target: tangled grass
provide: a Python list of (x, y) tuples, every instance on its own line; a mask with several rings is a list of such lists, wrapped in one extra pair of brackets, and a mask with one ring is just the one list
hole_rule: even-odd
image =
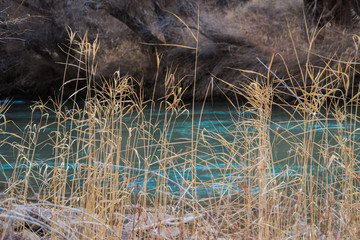
[[(74, 94), (65, 100), (61, 91), (59, 97), (46, 103), (39, 101), (32, 106), (32, 112), (40, 112), (39, 121), (27, 124), (22, 137), (6, 131), (8, 102), (1, 105), (1, 145), (12, 145), (17, 156), (11, 176), (6, 177), (6, 187), (0, 204), (3, 239), (111, 239), (354, 239), (359, 237), (359, 134), (358, 121), (359, 95), (355, 80), (357, 55), (353, 60), (329, 59), (324, 67), (313, 66), (308, 61), (299, 83), (292, 75), (287, 79), (279, 79), (271, 69), (271, 63), (264, 66), (269, 70), (267, 75), (246, 71), (241, 71), (249, 80), (248, 84), (230, 86), (236, 94), (247, 99), (247, 103), (241, 106), (236, 102), (228, 100), (237, 112), (232, 115), (232, 126), (228, 130), (229, 137), (201, 128), (201, 113), (198, 120), (181, 99), (183, 92), (178, 81), (170, 71), (166, 77), (166, 97), (159, 102), (143, 100), (142, 84), (129, 76), (122, 76), (117, 71), (109, 81), (96, 80), (95, 54), (99, 48), (98, 42), (89, 43), (86, 37), (79, 38), (69, 30), (70, 42), (66, 67), (74, 66), (69, 59), (76, 58), (78, 70), (86, 72), (86, 77), (67, 81), (65, 71), (62, 91), (68, 84), (74, 86)], [(192, 120), (192, 139), (174, 139), (172, 132), (180, 117), (187, 114)], [(284, 122), (272, 122), (273, 107), (281, 107), (290, 117)], [(37, 159), (37, 152), (49, 145), (53, 150), (53, 158), (45, 160)], [(274, 100), (284, 90), (297, 101), (291, 104), (282, 99)], [(80, 103), (76, 93), (86, 91), (86, 99)], [(278, 151), (279, 144), (286, 144), (288, 152)], [(16, 142), (7, 142), (8, 136), (18, 138)], [(355, 38), (355, 48), (358, 49), (359, 38)], [(86, 81), (85, 87), (80, 88), (80, 81)], [(207, 178), (198, 177), (205, 172)], [(207, 91), (211, 91), (211, 82)]]

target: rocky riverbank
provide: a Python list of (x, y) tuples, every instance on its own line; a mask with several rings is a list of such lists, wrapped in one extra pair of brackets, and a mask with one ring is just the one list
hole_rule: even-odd
[[(357, 37), (353, 38), (359, 27), (357, 23), (350, 26), (333, 23), (325, 24), (319, 33), (319, 29), (304, 20), (302, 0), (293, 1), (259, 0), (245, 1), (196, 1), (75, 1), (71, 0), (61, 1), (14, 0), (1, 2), (0, 47), (0, 98), (46, 98), (57, 93), (63, 81), (65, 68), (63, 64), (66, 60), (68, 50), (69, 36), (66, 30), (66, 25), (83, 37), (86, 32), (90, 41), (94, 41), (98, 35), (100, 49), (97, 55), (97, 78), (110, 79), (115, 71), (133, 76), (143, 85), (145, 98), (160, 99), (166, 93), (165, 74), (174, 74), (175, 80), (185, 92), (182, 96), (184, 100), (192, 99), (195, 73), (196, 73), (196, 99), (200, 100), (208, 96), (214, 98), (235, 97), (234, 86), (241, 89), (241, 85), (257, 76), (239, 69), (267, 74), (267, 69), (259, 62), (257, 57), (270, 66), (281, 78), (289, 80), (292, 86), (306, 82), (311, 85), (312, 79), (306, 79), (306, 64), (311, 62), (317, 71), (328, 62), (334, 69), (345, 67), (339, 61), (352, 61), (356, 56)], [(66, 71), (65, 80), (86, 76), (85, 72), (70, 66)], [(285, 87), (277, 94), (283, 98), (290, 98)], [(269, 76), (274, 85), (280, 85), (274, 76)], [(73, 86), (66, 89), (68, 95), (72, 94)], [(77, 64), (73, 58), (69, 63)], [(316, 34), (316, 42), (311, 40)], [(324, 80), (323, 85), (329, 84)]]
[(205, 214), (199, 215), (188, 214), (180, 217), (173, 213), (169, 213), (150, 208), (146, 209), (141, 207), (131, 206), (127, 209), (127, 215), (122, 214), (123, 210), (118, 212), (109, 212), (107, 215), (112, 224), (108, 225), (101, 223), (105, 219), (100, 219), (96, 213), (87, 212), (86, 209), (78, 209), (65, 206), (57, 206), (49, 202), (32, 200), (29, 202), (12, 198), (7, 198), (0, 203), (0, 227), (0, 234), (4, 239), (25, 240), (55, 239), (94, 239), (90, 236), (95, 236), (100, 235), (107, 236), (111, 239), (137, 239), (142, 237), (151, 238), (159, 238), (172, 239), (185, 238), (190, 239), (191, 237), (189, 225), (202, 218), (204, 218)]

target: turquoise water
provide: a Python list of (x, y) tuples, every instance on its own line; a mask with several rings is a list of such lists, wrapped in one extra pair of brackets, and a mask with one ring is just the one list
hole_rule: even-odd
[[(154, 108), (151, 114), (150, 106), (144, 110), (145, 121), (150, 121), (159, 129), (170, 128), (165, 137), (160, 130), (152, 133), (151, 147), (141, 142), (131, 143), (131, 147), (137, 148), (135, 164), (130, 167), (124, 164), (110, 166), (121, 172), (131, 172), (134, 177), (132, 184), (133, 188), (142, 188), (144, 184), (144, 173), (148, 172), (149, 178), (147, 184), (149, 191), (154, 191), (160, 178), (172, 186), (171, 192), (178, 193), (186, 190), (184, 182), (190, 181), (196, 170), (196, 182), (201, 183), (197, 190), (197, 194), (204, 197), (219, 194), (230, 194), (229, 186), (242, 178), (244, 169), (256, 163), (256, 159), (244, 160), (243, 156), (251, 155), (251, 148), (256, 148), (256, 140), (249, 148), (244, 141), (245, 136), (255, 136), (259, 131), (254, 124), (256, 116), (251, 113), (236, 109), (225, 103), (208, 104), (203, 110), (201, 105), (196, 106), (193, 114), (190, 106), (187, 111), (176, 118), (168, 112)], [(10, 132), (17, 135), (1, 134), (2, 141), (6, 138), (6, 144), (0, 145), (1, 167), (0, 179), (2, 190), (6, 187), (5, 183), (12, 174), (17, 159), (21, 160), (24, 164), (16, 167), (23, 170), (22, 178), (29, 166), (22, 158), (15, 146), (22, 141), (16, 136), (25, 136), (28, 145), (34, 144), (30, 135), (24, 135), (28, 130), (39, 126), (40, 120), (43, 125), (55, 122), (56, 116), (50, 113), (43, 118), (38, 110), (32, 112), (30, 107), (32, 103), (24, 101), (13, 101), (11, 108), (3, 115), (6, 117), (7, 123), (0, 126), (3, 132)], [(270, 126), (270, 140), (273, 159), (277, 163), (273, 165), (272, 174), (282, 176), (286, 168), (290, 170), (285, 175), (297, 175), (304, 165), (296, 159), (296, 148), (293, 143), (300, 144), (305, 130), (301, 123), (301, 115), (278, 108), (273, 108)], [(42, 174), (54, 165), (54, 150), (48, 137), (56, 130), (57, 125), (50, 125), (38, 131), (39, 137), (34, 151), (23, 150), (27, 157), (33, 159), (37, 166), (31, 166)], [(357, 127), (352, 124), (339, 123), (334, 120), (319, 120), (323, 122), (316, 121), (310, 126), (314, 131), (314, 142), (321, 143), (325, 135), (329, 138), (328, 142), (336, 147), (338, 143), (336, 138), (332, 139), (334, 135), (338, 136), (338, 132), (343, 130), (346, 137), (351, 137), (356, 143), (359, 135)], [(198, 150), (196, 154), (196, 169), (185, 163), (192, 157), (185, 154), (173, 161), (172, 164), (181, 166), (171, 168), (165, 173), (160, 171), (162, 149), (157, 143), (164, 138), (169, 144), (170, 154), (167, 156), (173, 156), (186, 152), (191, 146), (192, 130), (204, 134), (195, 134), (199, 139)], [(123, 118), (124, 123), (128, 128), (123, 129), (121, 145), (125, 155), (129, 137), (129, 128), (136, 129), (140, 123), (137, 115), (133, 114)], [(81, 162), (75, 163), (70, 159), (66, 166), (70, 172), (68, 181), (72, 179), (72, 174)], [(82, 150), (77, 153), (74, 147), (70, 156), (85, 157), (88, 151)], [(317, 172), (326, 170), (320, 165), (312, 164), (308, 169)], [(314, 159), (321, 160), (321, 148), (314, 150)], [(151, 157), (150, 165), (145, 169), (143, 160), (147, 157)], [(101, 165), (106, 164), (103, 159), (99, 159), (95, 164)], [(32, 183), (36, 191), (37, 187), (35, 179)], [(279, 134), (288, 141), (282, 140)], [(217, 178), (222, 180), (217, 184)], [(225, 179), (230, 184), (224, 184)], [(348, 131), (353, 133), (347, 136)], [(327, 130), (322, 125), (326, 124)]]

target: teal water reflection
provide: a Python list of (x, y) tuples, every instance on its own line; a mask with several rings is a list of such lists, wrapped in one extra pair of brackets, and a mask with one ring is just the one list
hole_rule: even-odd
[[(123, 151), (122, 157), (127, 157), (129, 144), (136, 150), (136, 154), (132, 153), (137, 159), (131, 167), (125, 164), (111, 165), (111, 167), (124, 174), (119, 174), (121, 181), (128, 177), (129, 170), (134, 177), (131, 183), (133, 188), (144, 188), (145, 172), (147, 176), (147, 191), (155, 191), (160, 180), (169, 183), (172, 193), (179, 194), (189, 191), (183, 183), (190, 182), (195, 173), (196, 182), (200, 183), (196, 193), (203, 197), (219, 194), (230, 194), (230, 186), (243, 178), (244, 170), (252, 164), (256, 164), (256, 159), (244, 160), (244, 156), (251, 156), (251, 148), (257, 148), (253, 145), (248, 146), (244, 139), (255, 136), (259, 130), (251, 124), (255, 122), (256, 115), (235, 109), (225, 103), (207, 104), (203, 110), (201, 105), (196, 106), (193, 114), (189, 106), (189, 111), (175, 118), (171, 113), (160, 110), (153, 110), (149, 107), (144, 110), (144, 119), (154, 125), (160, 130), (165, 128), (169, 129), (164, 137), (162, 131), (154, 131), (150, 140), (129, 143), (129, 129), (137, 129), (142, 122), (137, 121), (138, 115), (134, 114), (123, 118), (124, 123), (123, 136), (121, 143)], [(339, 139), (333, 138), (332, 134), (338, 136), (340, 131), (344, 132), (344, 138), (348, 137), (357, 142), (360, 132), (354, 122), (338, 122), (333, 119), (321, 119), (322, 123), (315, 121), (310, 124), (303, 124), (301, 116), (279, 108), (273, 108), (269, 130), (272, 155), (275, 163), (272, 167), (272, 174), (281, 177), (299, 174), (305, 165), (297, 159), (295, 144), (301, 144), (307, 131), (311, 131), (312, 140), (320, 146), (322, 141), (327, 141), (329, 145), (335, 147), (339, 145)], [(26, 132), (41, 121), (43, 125), (56, 121), (56, 116), (52, 114), (47, 115), (45, 120), (39, 111), (32, 112), (30, 106), (32, 102), (20, 101), (13, 101), (10, 109), (5, 115), (7, 123), (1, 126), (3, 132), (13, 133), (12, 135), (2, 134), (2, 139), (7, 141), (0, 146), (1, 166), (1, 173), (0, 180), (4, 189), (8, 178), (12, 175), (17, 159), (22, 159), (15, 145), (22, 142), (17, 136), (23, 137)], [(31, 157), (37, 165), (32, 168), (39, 172), (39, 176), (54, 165), (54, 149), (47, 137), (58, 128), (55, 124), (39, 130), (39, 137), (36, 141), (42, 144), (36, 147), (36, 151), (29, 150), (27, 157)], [(164, 156), (164, 149), (159, 142), (166, 139), (170, 156), (180, 155), (193, 146), (191, 140), (199, 139), (196, 155), (196, 168), (189, 164), (191, 156), (187, 155), (173, 159), (172, 164), (165, 173), (161, 170), (162, 160), (160, 156)], [(66, 167), (69, 171), (69, 180), (73, 179), (73, 175), (81, 161), (75, 162), (69, 159)], [(324, 166), (313, 161), (307, 170), (319, 173), (326, 170)], [(78, 152), (74, 147), (70, 156), (79, 159), (87, 154), (86, 148)], [(319, 147), (317, 150), (315, 145), (313, 159), (321, 161), (324, 149)], [(93, 164), (100, 166), (107, 164), (102, 158)], [(153, 158), (148, 166), (144, 168), (144, 160), (149, 157)], [(24, 164), (16, 167), (25, 173), (28, 165)], [(339, 174), (343, 171), (341, 166), (333, 166), (338, 168)], [(358, 158), (359, 153), (357, 149), (354, 157)], [(31, 137), (27, 136), (27, 141), (31, 141)], [(200, 134), (192, 134), (193, 130)], [(36, 190), (36, 180), (33, 186)], [(22, 145), (33, 144), (29, 142)]]

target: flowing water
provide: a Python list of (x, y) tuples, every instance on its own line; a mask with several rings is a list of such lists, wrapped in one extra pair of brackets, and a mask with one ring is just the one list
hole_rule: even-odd
[[(256, 148), (256, 141), (246, 144), (243, 140), (255, 135), (260, 130), (250, 124), (257, 118), (254, 114), (236, 110), (225, 103), (217, 103), (215, 104), (206, 104), (204, 108), (200, 105), (196, 106), (193, 113), (190, 106), (188, 111), (175, 118), (169, 112), (161, 111), (150, 111), (150, 107), (144, 110), (146, 119), (150, 117), (156, 121), (158, 129), (170, 128), (166, 133), (166, 138), (170, 144), (172, 155), (184, 153), (191, 147), (191, 139), (200, 138), (197, 153), (196, 180), (201, 183), (216, 182), (217, 177), (223, 182), (219, 185), (204, 185), (198, 189), (198, 195), (205, 196), (216, 189), (217, 193), (228, 194), (228, 186), (223, 186), (224, 179), (231, 182), (240, 177), (237, 171), (257, 162), (244, 161), (243, 157), (251, 154), (252, 148)], [(293, 143), (302, 141), (302, 137), (307, 128), (311, 128), (314, 134), (310, 134), (315, 142), (320, 143), (325, 140), (324, 136), (328, 137), (329, 144), (336, 146), (336, 139), (330, 139), (341, 130), (357, 129), (351, 125), (347, 125), (328, 119), (319, 121), (315, 121), (311, 124), (304, 125), (299, 114), (295, 114), (288, 109), (273, 108), (269, 129), (265, 129), (269, 133), (273, 160), (272, 173), (281, 175), (287, 168), (287, 174), (297, 175), (304, 166), (297, 160), (296, 149)], [(32, 112), (30, 107), (32, 103), (25, 101), (13, 101), (11, 108), (4, 114), (8, 124), (0, 126), (3, 132), (13, 133), (10, 135), (1, 135), (2, 140), (6, 139), (6, 144), (0, 145), (1, 167), (1, 189), (5, 188), (7, 180), (12, 174), (17, 160), (22, 158), (14, 146), (22, 141), (17, 136), (23, 137), (25, 132), (35, 124), (39, 123), (41, 115), (39, 111)], [(144, 166), (142, 162), (146, 153), (155, 159), (147, 170), (153, 176), (148, 179), (148, 188), (156, 188), (157, 176), (160, 165), (163, 148), (156, 144), (152, 147), (148, 147), (140, 142), (136, 144), (139, 163), (132, 166), (133, 174), (138, 175), (133, 184), (142, 187)], [(54, 162), (54, 149), (49, 142), (36, 147), (36, 151), (29, 152), (29, 156), (39, 164), (39, 171), (45, 171), (44, 166), (52, 166)], [(179, 167), (170, 168), (165, 177), (175, 192), (181, 189), (179, 182), (190, 179), (195, 169), (184, 169), (185, 163)], [(126, 149), (128, 143), (129, 127), (136, 128), (139, 122), (134, 120), (136, 116), (128, 116), (122, 119), (128, 128), (124, 128), (123, 133), (122, 149)], [(45, 127), (37, 142), (41, 143), (47, 140), (49, 134), (57, 129), (55, 124)], [(151, 144), (164, 137), (160, 131), (154, 131)], [(321, 159), (324, 154), (323, 149), (314, 149), (314, 159)], [(46, 119), (48, 124), (57, 120), (55, 115), (49, 114)], [(320, 164), (308, 167), (314, 171), (324, 171)], [(180, 158), (175, 161), (184, 163), (189, 159)], [(351, 135), (357, 141), (358, 133)], [(25, 169), (29, 166), (24, 165), (16, 167)], [(114, 166), (123, 170), (127, 166)], [(70, 171), (74, 167), (69, 160)], [(86, 155), (86, 150), (77, 155)], [(31, 137), (27, 137), (27, 141), (31, 141)], [(325, 130), (323, 123), (327, 126)], [(222, 160), (230, 158), (232, 160)], [(46, 163), (43, 167), (42, 162)]]

